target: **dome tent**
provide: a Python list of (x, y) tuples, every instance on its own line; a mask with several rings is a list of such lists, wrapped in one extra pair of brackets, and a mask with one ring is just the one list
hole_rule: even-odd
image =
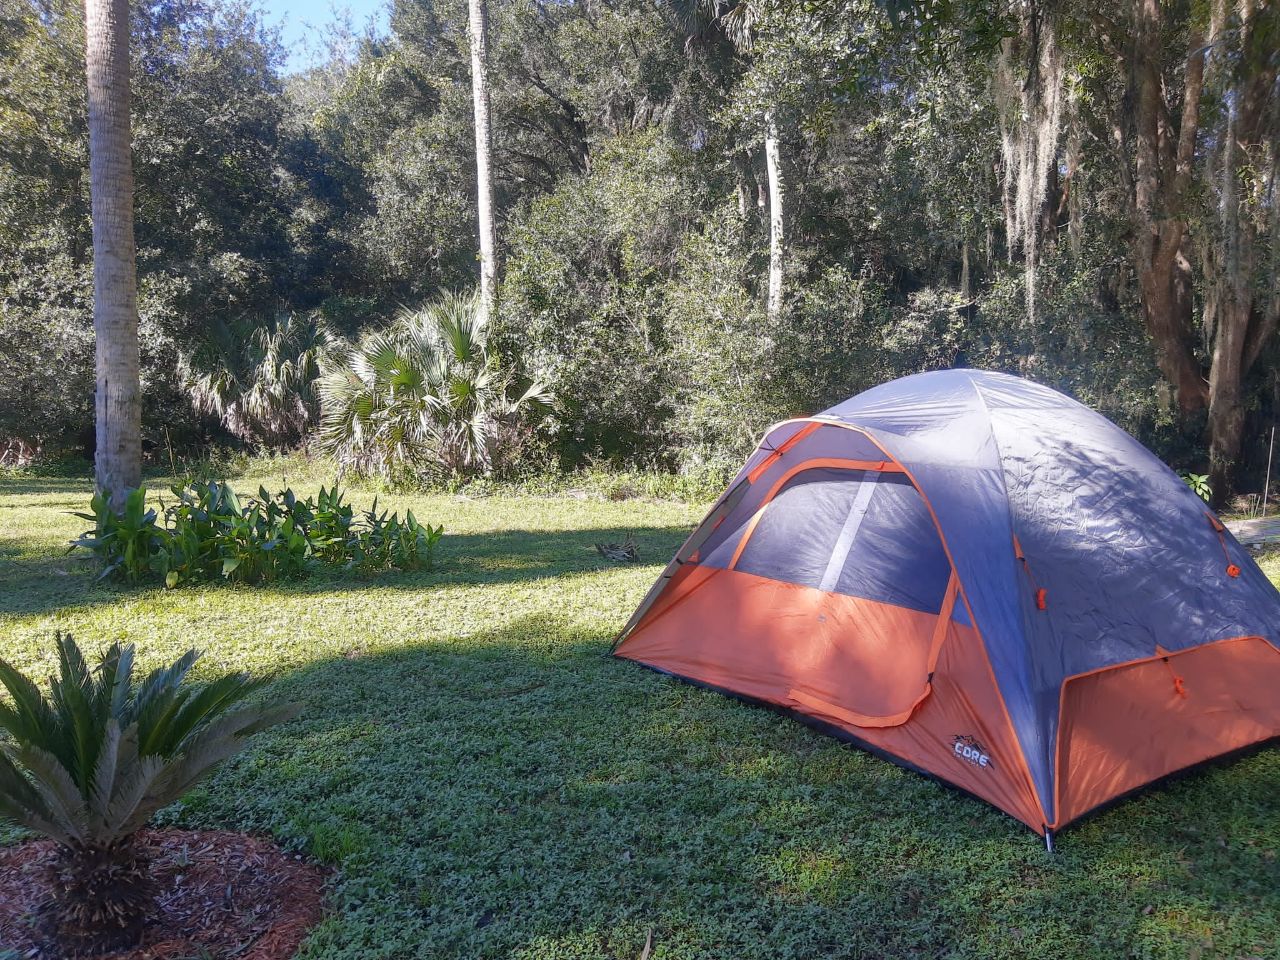
[(774, 707), (986, 800), (1045, 836), (1118, 797), (1174, 772), (1280, 735), (1280, 594), (1204, 503), (1152, 453), (1105, 418), (1054, 390), (1009, 375), (953, 369), (916, 375), (876, 387), (813, 417), (774, 426), (638, 607), (615, 647), (615, 654), (692, 682)]

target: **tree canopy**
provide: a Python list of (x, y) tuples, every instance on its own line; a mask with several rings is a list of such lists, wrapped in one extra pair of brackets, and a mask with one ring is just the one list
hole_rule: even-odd
[[(1250, 487), (1266, 463), (1262, 435), (1280, 403), (1275, 327), (1280, 310), (1280, 205), (1276, 201), (1280, 12), (1262, 1), (1190, 3), (963, 0), (488, 0), (488, 82), (500, 278), (489, 343), (494, 357), (556, 398), (535, 455), (566, 464), (598, 459), (675, 468), (731, 465), (772, 420), (824, 407), (890, 376), (960, 364), (1006, 370), (1056, 385), (1103, 411), (1179, 467), (1214, 473), (1217, 488)], [(246, 7), (222, 0), (163, 0), (134, 4), (134, 145), (145, 434), (178, 442), (225, 438), (271, 446), (282, 436), (226, 424), (195, 387), (241, 376), (245, 352), (294, 314), (352, 340), (386, 327), (401, 308), (474, 288), (479, 275), (468, 5), (464, 0), (394, 0), (387, 36), (339, 35), (322, 63), (286, 76), (279, 42)], [(85, 445), (93, 411), (82, 6), (73, 0), (0, 0), (0, 443), (52, 450)], [(786, 219), (781, 307), (768, 310), (773, 213)], [(773, 128), (780, 167), (771, 185), (765, 146)]]

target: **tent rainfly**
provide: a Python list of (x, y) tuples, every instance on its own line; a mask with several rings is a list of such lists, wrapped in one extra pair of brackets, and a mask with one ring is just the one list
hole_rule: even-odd
[(1013, 376), (968, 370), (924, 373), (881, 385), (814, 416), (774, 426), (633, 614), (614, 653), (684, 680), (773, 707), (993, 804), (1052, 842), (1054, 832), (1131, 791), (1207, 760), (1280, 737), (1280, 594), (1218, 519), (1175, 473), (1112, 422), (1056, 391)]

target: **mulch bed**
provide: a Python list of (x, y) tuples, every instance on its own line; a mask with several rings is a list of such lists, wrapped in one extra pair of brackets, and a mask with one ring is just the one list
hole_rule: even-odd
[[(141, 946), (130, 951), (108, 955), (101, 960), (175, 960), (195, 955), (230, 960), (286, 960), (293, 957), (308, 932), (323, 916), (326, 871), (307, 861), (286, 853), (268, 839), (223, 831), (150, 830), (140, 835), (151, 851), (159, 893), (157, 915), (148, 923)], [(7, 948), (25, 960), (61, 960), (58, 951), (42, 941), (32, 922), (33, 911), (46, 898), (45, 869), (55, 851), (50, 841), (33, 841), (0, 850), (0, 953)]]

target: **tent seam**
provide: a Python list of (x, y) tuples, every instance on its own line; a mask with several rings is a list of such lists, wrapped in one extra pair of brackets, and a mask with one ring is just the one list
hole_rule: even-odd
[[(966, 372), (966, 377), (983, 411), (997, 459), (998, 471), (1008, 524), (1009, 543), (1012, 543), (1016, 533), (1014, 529), (1002, 449), (995, 431), (992, 413), (981, 388), (973, 376)], [(1012, 731), (1035, 797), (1045, 821), (1045, 827), (1049, 828), (1050, 818), (1031, 772), (1022, 740), (1013, 722), (1002, 687), (991, 664), (991, 653), (987, 647), (987, 663), (994, 685)], [(1056, 797), (1057, 781), (1055, 765), (1056, 756), (1050, 759), (1048, 772), (1051, 782), (1047, 785), (1050, 799), (1054, 806), (1053, 820), (1057, 820)], [(985, 636), (979, 628), (978, 634), (985, 649), (987, 646)], [(1024, 629), (1023, 642), (1025, 646), (1029, 641)], [(970, 614), (976, 623), (976, 618), (970, 609)]]
[[(930, 513), (958, 584), (958, 592), (985, 653), (985, 665), (1006, 722), (1032, 798), (1040, 814), (1044, 828), (1048, 829), (1048, 815), (1027, 761), (1026, 754), (1009, 710), (1001, 687), (992, 667), (990, 654), (984, 635), (969, 599), (967, 589), (956, 565), (955, 559), (940, 521), (927, 492), (911, 471), (870, 427), (859, 425), (841, 417), (839, 425), (863, 434), (869, 439), (889, 458), (900, 466), (907, 477), (920, 494)], [(1007, 502), (1007, 488), (1004, 488), (1002, 475), (1001, 480)], [(982, 408), (987, 409), (984, 400)]]

